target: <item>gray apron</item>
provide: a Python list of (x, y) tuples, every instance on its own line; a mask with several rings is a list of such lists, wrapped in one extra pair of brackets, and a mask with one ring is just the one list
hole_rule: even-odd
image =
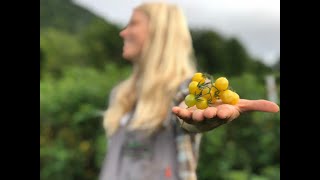
[[(179, 180), (177, 172), (177, 153), (175, 141), (175, 129), (173, 123), (172, 117), (168, 117), (167, 120), (171, 122), (166, 124), (158, 133), (155, 133), (149, 138), (144, 131), (128, 131), (125, 126), (121, 126), (115, 134), (110, 137), (108, 147), (108, 152), (103, 164), (99, 180)], [(129, 113), (129, 120), (130, 121), (132, 113)]]
[[(133, 112), (128, 113), (121, 119), (126, 121), (108, 140), (108, 151), (103, 163), (100, 174), (99, 180), (179, 180), (177, 163), (177, 146), (175, 141), (177, 134), (180, 134), (182, 130), (176, 123), (176, 116), (171, 111), (171, 107), (170, 107), (166, 118), (161, 129), (150, 137), (143, 131), (129, 131), (126, 127), (129, 123), (132, 117)], [(190, 81), (190, 78), (181, 84), (178, 90), (186, 89)], [(177, 104), (179, 101), (173, 101), (172, 106)]]

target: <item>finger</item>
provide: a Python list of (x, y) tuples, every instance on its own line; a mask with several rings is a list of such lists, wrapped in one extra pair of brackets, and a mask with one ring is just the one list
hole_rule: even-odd
[(239, 116), (239, 111), (236, 111), (233, 106), (227, 105), (222, 105), (218, 107), (217, 112), (217, 117), (223, 120), (230, 121), (234, 119), (238, 116)]
[(217, 112), (217, 109), (213, 107), (209, 107), (205, 109), (203, 113), (204, 117), (207, 119), (211, 119), (215, 117)]
[(172, 112), (175, 112), (173, 113), (178, 114), (182, 112), (183, 113), (185, 113), (185, 110), (191, 113), (195, 110), (197, 109), (192, 107), (188, 108), (185, 108), (177, 106), (173, 106), (175, 107), (172, 107)]
[(178, 117), (187, 122), (191, 121), (192, 117), (192, 111), (187, 110), (187, 109), (182, 108), (175, 106), (177, 107), (173, 107), (172, 110), (172, 112), (176, 114)]
[(175, 106), (172, 108), (172, 112), (176, 114), (177, 116), (179, 112), (179, 111), (181, 108), (177, 106)]
[(198, 121), (199, 122), (204, 120), (205, 119), (203, 113), (204, 110), (199, 109), (195, 110), (192, 114), (192, 118), (194, 121)]
[(238, 108), (239, 107), (241, 112), (250, 111), (255, 111), (272, 112), (278, 112), (279, 110), (279, 106), (275, 103), (274, 102), (261, 99), (259, 100), (253, 100), (241, 99), (238, 104)]

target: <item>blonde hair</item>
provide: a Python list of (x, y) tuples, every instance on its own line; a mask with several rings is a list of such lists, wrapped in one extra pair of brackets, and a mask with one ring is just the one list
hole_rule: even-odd
[(142, 4), (134, 9), (145, 13), (149, 19), (149, 34), (147, 40), (144, 45), (141, 56), (134, 65), (132, 74), (129, 78), (118, 85), (114, 90), (116, 92), (110, 103), (108, 108), (104, 115), (104, 126), (109, 137), (118, 129), (120, 120), (123, 115), (135, 108), (134, 114), (129, 126), (129, 130), (146, 130), (152, 133), (162, 126), (163, 122), (166, 118), (170, 109), (173, 96), (174, 96), (179, 85), (196, 71), (193, 52), (192, 39), (185, 17), (181, 9), (173, 4), (151, 2)]

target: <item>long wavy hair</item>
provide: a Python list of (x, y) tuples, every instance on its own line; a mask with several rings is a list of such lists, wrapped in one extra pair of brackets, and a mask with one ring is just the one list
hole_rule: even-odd
[(152, 3), (148, 2), (136, 7), (134, 10), (144, 12), (148, 18), (149, 32), (147, 40), (144, 45), (140, 58), (134, 62), (132, 75), (125, 80), (117, 85), (113, 90), (115, 92), (110, 101), (109, 106), (104, 115), (103, 125), (109, 137), (118, 129), (121, 117), (126, 113), (132, 111), (135, 107), (133, 117), (128, 127), (131, 130), (146, 130), (152, 133), (161, 127), (163, 122), (166, 118), (170, 110), (172, 99), (176, 92), (179, 85), (185, 80), (193, 75), (196, 71), (196, 66), (192, 43), (191, 35), (183, 11), (177, 6), (173, 4), (154, 2)]

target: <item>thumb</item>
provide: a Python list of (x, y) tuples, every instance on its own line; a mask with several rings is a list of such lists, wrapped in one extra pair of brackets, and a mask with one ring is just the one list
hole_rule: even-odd
[(241, 99), (238, 103), (238, 107), (239, 107), (241, 112), (251, 111), (255, 111), (270, 112), (275, 113), (279, 111), (279, 106), (275, 103), (274, 102), (262, 99), (258, 100), (253, 100)]

